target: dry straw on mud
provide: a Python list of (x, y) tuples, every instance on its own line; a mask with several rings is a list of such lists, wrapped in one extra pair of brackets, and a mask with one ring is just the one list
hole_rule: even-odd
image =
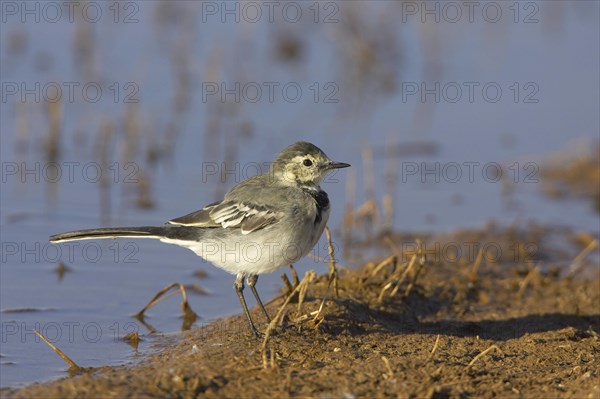
[(168, 291), (174, 288), (178, 288), (182, 295), (182, 301), (181, 306), (183, 314), (183, 321), (182, 330), (189, 330), (198, 317), (196, 313), (191, 308), (187, 299), (187, 294), (184, 285), (180, 283), (173, 283), (168, 285), (158, 292), (135, 316), (139, 320), (143, 322), (145, 311), (176, 293), (176, 290), (167, 295), (165, 295)]
[(36, 329), (33, 329), (34, 333), (37, 335), (56, 353), (69, 365), (68, 371), (71, 373), (76, 373), (91, 370), (91, 368), (84, 368), (79, 366), (68, 356), (64, 352), (58, 348)]
[[(261, 349), (263, 368), (269, 368), (269, 363), (267, 359), (268, 345), (269, 338), (276, 327), (282, 320), (286, 307), (297, 292), (305, 291), (310, 283), (315, 280), (316, 274), (313, 270), (307, 272), (301, 282), (298, 284), (280, 307), (276, 315), (269, 324), (266, 330)], [(274, 367), (274, 361), (271, 357), (271, 367)], [(270, 353), (274, 355), (274, 352)]]

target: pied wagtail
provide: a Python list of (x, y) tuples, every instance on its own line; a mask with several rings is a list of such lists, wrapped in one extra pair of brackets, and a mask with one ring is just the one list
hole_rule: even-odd
[(330, 160), (322, 150), (309, 142), (299, 142), (291, 145), (279, 153), (267, 172), (250, 178), (234, 186), (225, 196), (223, 200), (210, 204), (200, 210), (172, 220), (162, 227), (125, 227), (90, 229), (57, 234), (50, 237), (50, 242), (57, 243), (78, 240), (125, 237), (154, 238), (166, 243), (175, 244), (192, 250), (199, 256), (220, 268), (236, 276), (234, 286), (252, 332), (259, 335), (250, 315), (243, 293), (245, 279), (268, 322), (269, 317), (256, 290), (255, 285), (260, 274), (272, 272), (281, 267), (296, 262), (307, 254), (318, 241), (324, 230), (330, 211), (328, 194), (320, 188), (319, 183), (329, 171), (339, 168), (344, 168), (351, 165)]

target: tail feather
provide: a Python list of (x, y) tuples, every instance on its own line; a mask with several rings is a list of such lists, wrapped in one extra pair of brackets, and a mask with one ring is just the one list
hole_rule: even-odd
[(119, 227), (115, 228), (104, 228), (81, 230), (63, 233), (50, 236), (49, 241), (55, 243), (90, 239), (98, 239), (124, 237), (151, 238), (159, 239), (170, 235), (168, 230), (171, 230), (167, 227)]

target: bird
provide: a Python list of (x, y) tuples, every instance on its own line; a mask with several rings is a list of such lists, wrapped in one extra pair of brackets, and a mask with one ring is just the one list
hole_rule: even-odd
[(242, 181), (231, 188), (221, 201), (214, 202), (199, 210), (171, 220), (161, 226), (125, 227), (97, 228), (67, 232), (50, 236), (50, 243), (62, 243), (70, 241), (124, 237), (157, 239), (163, 242), (187, 248), (215, 266), (235, 276), (234, 288), (246, 317), (250, 331), (257, 336), (261, 336), (251, 316), (243, 293), (245, 280), (268, 323), (270, 319), (255, 287), (259, 276), (292, 264), (304, 257), (319, 241), (330, 215), (330, 202), (327, 194), (319, 185), (327, 174), (337, 169), (349, 167), (347, 163), (332, 161), (319, 147), (301, 140), (283, 149), (270, 164), (268, 170)]

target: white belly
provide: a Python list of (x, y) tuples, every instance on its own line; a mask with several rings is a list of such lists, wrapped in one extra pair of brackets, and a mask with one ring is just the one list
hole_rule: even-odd
[(276, 224), (244, 236), (238, 231), (224, 237), (208, 232), (205, 239), (196, 242), (163, 238), (162, 242), (173, 244), (188, 248), (207, 261), (232, 274), (262, 274), (272, 272), (279, 268), (296, 262), (308, 254), (318, 241), (323, 232), (329, 216), (329, 209), (322, 213), (322, 219), (316, 226), (311, 222), (294, 229), (282, 229), (287, 224)]

